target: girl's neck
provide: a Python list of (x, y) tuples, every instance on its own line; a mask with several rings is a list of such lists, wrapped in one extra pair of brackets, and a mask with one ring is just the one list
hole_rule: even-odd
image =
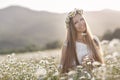
[(76, 41), (83, 42), (83, 40), (84, 40), (82, 35), (80, 34), (82, 33), (78, 33), (77, 36)]

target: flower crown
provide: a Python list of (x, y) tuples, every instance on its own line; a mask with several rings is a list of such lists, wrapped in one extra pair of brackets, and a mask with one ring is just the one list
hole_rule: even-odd
[(73, 11), (69, 12), (67, 16), (65, 21), (67, 29), (69, 26), (70, 18), (72, 18), (77, 14), (83, 15), (81, 14), (83, 14), (83, 10), (81, 9), (76, 9), (76, 7)]

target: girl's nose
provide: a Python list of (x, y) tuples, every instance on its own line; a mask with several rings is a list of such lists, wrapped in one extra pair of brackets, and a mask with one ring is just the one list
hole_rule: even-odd
[(82, 25), (80, 21), (79, 23), (79, 27), (83, 26)]

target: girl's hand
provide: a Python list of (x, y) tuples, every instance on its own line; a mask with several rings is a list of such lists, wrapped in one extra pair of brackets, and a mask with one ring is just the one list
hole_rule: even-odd
[(82, 66), (85, 66), (83, 67), (88, 66), (92, 66), (92, 64), (94, 61), (95, 60), (88, 55), (86, 55), (85, 57), (84, 55), (82, 62)]

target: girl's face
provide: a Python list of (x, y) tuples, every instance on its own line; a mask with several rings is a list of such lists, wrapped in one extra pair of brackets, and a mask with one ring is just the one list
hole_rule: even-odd
[(86, 24), (84, 19), (81, 15), (77, 14), (73, 17), (73, 23), (75, 28), (77, 32), (81, 32), (81, 33), (85, 31), (86, 29)]

